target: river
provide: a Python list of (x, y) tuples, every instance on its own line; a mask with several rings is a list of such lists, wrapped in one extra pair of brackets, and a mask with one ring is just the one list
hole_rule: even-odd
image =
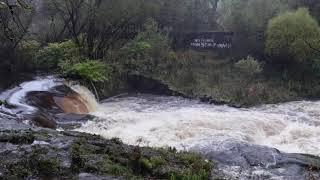
[(320, 102), (303, 101), (286, 103), (277, 105), (267, 105), (246, 109), (239, 109), (226, 106), (209, 105), (198, 101), (175, 97), (159, 96), (143, 94), (127, 95), (109, 99), (100, 104), (96, 110), (91, 114), (99, 117), (94, 121), (90, 121), (77, 130), (79, 131), (98, 134), (108, 138), (117, 137), (121, 139), (126, 143), (134, 145), (139, 144), (149, 146), (171, 146), (180, 149), (187, 149), (214, 141), (239, 141), (248, 143), (273, 147), (285, 152), (292, 153), (302, 153), (320, 155)]
[[(161, 96), (146, 94), (126, 94), (107, 99), (99, 103), (96, 102), (92, 93), (82, 86), (66, 84), (83, 97), (89, 105), (91, 110), (90, 114), (97, 118), (83, 123), (82, 126), (73, 130), (77, 131), (100, 135), (107, 138), (120, 138), (123, 142), (133, 145), (160, 147), (170, 146), (182, 150), (206, 149), (211, 144), (210, 148), (218, 148), (222, 151), (230, 146), (230, 143), (237, 144), (244, 144), (271, 148), (270, 154), (274, 155), (274, 148), (286, 153), (300, 153), (320, 156), (320, 101), (299, 101), (248, 108), (235, 108), (224, 105), (214, 105), (203, 103), (197, 100), (192, 100), (180, 97)], [(55, 86), (63, 84), (63, 80), (52, 77), (38, 78), (33, 81), (23, 83), (19, 86), (7, 91), (3, 92), (0, 96), (16, 107), (12, 109), (7, 109), (7, 112), (19, 115), (30, 114), (37, 110), (33, 106), (27, 105), (24, 99), (25, 95), (31, 91), (46, 91)]]

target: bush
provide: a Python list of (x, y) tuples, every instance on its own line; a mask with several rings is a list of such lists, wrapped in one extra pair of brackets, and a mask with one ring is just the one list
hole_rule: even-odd
[(241, 72), (247, 75), (252, 76), (261, 73), (263, 69), (261, 63), (260, 65), (259, 61), (254, 58), (250, 56), (246, 57), (248, 58), (242, 59), (235, 64), (235, 67), (241, 71), (239, 72)]
[(73, 64), (71, 64), (67, 62), (61, 63), (60, 66), (63, 75), (67, 77), (73, 77), (78, 78), (91, 82), (103, 82), (109, 80), (112, 71), (111, 67), (108, 66), (104, 63), (100, 61), (96, 60), (86, 60), (86, 61)]
[(294, 12), (288, 12), (278, 16), (270, 20), (268, 25), (267, 32), (266, 51), (268, 54), (290, 60), (293, 59), (297, 61), (305, 61), (312, 58), (315, 54), (315, 51), (310, 48), (310, 45), (316, 48), (320, 47), (319, 41), (320, 39), (320, 29), (318, 24), (316, 20), (311, 17), (307, 9), (301, 8)]
[(144, 31), (139, 33), (135, 39), (128, 43), (122, 48), (121, 53), (121, 58), (124, 63), (124, 69), (129, 72), (138, 73), (152, 73), (160, 63), (161, 63), (169, 56), (170, 48), (168, 38), (164, 35), (158, 32), (157, 23), (153, 19), (149, 19), (144, 26)]
[(288, 9), (287, 5), (283, 2), (279, 0), (220, 0), (218, 3), (217, 13), (218, 17), (217, 21), (226, 31), (236, 32), (233, 41), (233, 53), (236, 53), (240, 55), (251, 54), (255, 53), (259, 54), (263, 53), (264, 49), (264, 38), (260, 39), (257, 39), (257, 32), (264, 32), (267, 26), (269, 20), (278, 14)]
[(37, 67), (37, 64), (35, 60), (36, 53), (41, 49), (41, 44), (38, 42), (34, 40), (25, 40), (20, 42), (17, 49), (18, 51), (18, 55), (19, 63), (16, 65), (20, 65), (25, 70), (32, 70)]
[(59, 63), (61, 62), (68, 61), (74, 61), (79, 62), (81, 58), (80, 57), (79, 49), (78, 48), (74, 42), (70, 40), (60, 43), (51, 43), (46, 47), (45, 47), (37, 52), (35, 57), (35, 61), (37, 65), (38, 68), (43, 69), (55, 69), (57, 68)]

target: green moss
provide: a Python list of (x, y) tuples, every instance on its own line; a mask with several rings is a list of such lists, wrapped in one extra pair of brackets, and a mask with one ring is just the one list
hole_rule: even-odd
[[(66, 144), (70, 151), (66, 152), (66, 147), (62, 148), (58, 145), (35, 145), (29, 146), (24, 144), (18, 147), (23, 149), (19, 150), (20, 154), (16, 158), (17, 153), (7, 161), (0, 164), (0, 168), (4, 169), (4, 177), (15, 179), (27, 179), (31, 177), (38, 177), (49, 178), (58, 177), (64, 178), (77, 176), (80, 172), (84, 172), (102, 176), (114, 176), (126, 179), (169, 179), (173, 177), (177, 179), (205, 179), (210, 177), (211, 166), (211, 162), (206, 162), (198, 154), (183, 152), (178, 152), (174, 149), (154, 148), (145, 148), (134, 146), (129, 146), (124, 144), (118, 139), (106, 140), (100, 137), (81, 133), (69, 132), (49, 132), (47, 134), (40, 131), (36, 132), (30, 131), (23, 131), (19, 133), (7, 132), (0, 135), (5, 142), (16, 138), (7, 138), (10, 137), (20, 137), (22, 133), (30, 135), (37, 138), (48, 138), (47, 142), (51, 142), (52, 138), (57, 139), (63, 134), (63, 140), (66, 140), (72, 144)], [(71, 164), (70, 168), (61, 165), (62, 160), (70, 160)], [(14, 142), (24, 142), (20, 140), (14, 140)]]
[(56, 158), (52, 158), (48, 159), (42, 158), (44, 159), (38, 159), (37, 164), (36, 162), (37, 168), (37, 170), (40, 175), (50, 176), (54, 176), (58, 174), (59, 174), (60, 168), (60, 164), (58, 159)]
[(14, 132), (12, 133), (4, 133), (0, 135), (0, 142), (5, 142), (15, 144), (31, 144), (33, 143), (35, 138), (31, 133), (25, 132)]
[(31, 168), (33, 173), (34, 174), (49, 177), (57, 176), (60, 172), (60, 163), (57, 157), (54, 157), (48, 156), (48, 150), (44, 148), (38, 147), (34, 147), (33, 151), (29, 157), (28, 158), (30, 170)]
[(74, 172), (84, 172), (95, 173), (101, 175), (111, 175), (120, 176), (128, 178), (133, 178), (150, 177), (158, 179), (169, 179), (173, 175), (178, 179), (182, 179), (186, 177), (201, 177), (201, 179), (209, 178), (211, 169), (211, 162), (206, 162), (198, 154), (184, 152), (179, 153), (174, 150), (133, 147), (127, 148), (122, 142), (117, 139), (112, 139), (106, 144), (90, 144), (88, 139), (84, 140), (84, 139), (73, 144), (71, 149), (72, 165)]
[(32, 175), (32, 173), (31, 169), (27, 166), (28, 164), (28, 162), (23, 160), (16, 163), (12, 164), (8, 167), (9, 171), (8, 173), (10, 178), (7, 179), (17, 179), (21, 178), (23, 179), (28, 177)]
[(161, 156), (157, 156), (155, 157), (151, 157), (150, 162), (151, 163), (153, 167), (157, 167), (167, 164), (167, 161), (163, 158)]
[(150, 160), (145, 158), (141, 158), (140, 161), (141, 167), (143, 172), (144, 171), (152, 171), (153, 167), (153, 165), (150, 161)]
[(58, 159), (59, 158), (48, 156), (47, 153), (48, 152), (46, 149), (35, 147), (33, 151), (16, 162), (10, 162), (8, 166), (8, 170), (5, 174), (9, 177), (13, 179), (24, 179), (33, 176), (48, 177), (58, 177), (61, 173), (60, 163)]

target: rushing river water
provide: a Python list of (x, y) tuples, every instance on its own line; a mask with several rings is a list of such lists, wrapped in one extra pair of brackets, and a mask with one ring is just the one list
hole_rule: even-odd
[(164, 146), (172, 146), (181, 149), (187, 149), (197, 146), (205, 145), (213, 141), (219, 142), (228, 141), (246, 142), (252, 144), (263, 145), (276, 148), (282, 151), (292, 153), (305, 153), (309, 154), (320, 155), (320, 102), (303, 101), (286, 103), (278, 105), (267, 105), (260, 107), (245, 109), (239, 109), (226, 106), (209, 105), (198, 101), (175, 97), (158, 96), (141, 94), (142, 95), (130, 95), (109, 99), (99, 105), (96, 111), (91, 113), (100, 118), (95, 121), (91, 121), (85, 124), (78, 130), (80, 131), (99, 134), (107, 138), (116, 137), (121, 139), (126, 143), (135, 145)]
[[(86, 99), (92, 110), (91, 114), (97, 117), (95, 120), (87, 122), (80, 128), (75, 130), (101, 135), (108, 138), (117, 137), (121, 139), (126, 143), (134, 145), (161, 146), (171, 146), (181, 149), (188, 149), (196, 146), (200, 147), (212, 142), (224, 142), (228, 141), (237, 142), (242, 142), (257, 145), (261, 145), (276, 148), (284, 152), (293, 153), (304, 153), (316, 155), (320, 155), (320, 101), (313, 102), (309, 101), (292, 102), (275, 105), (266, 105), (259, 107), (239, 109), (225, 106), (212, 105), (193, 100), (177, 97), (160, 96), (143, 94), (133, 95), (124, 95), (108, 99), (99, 104), (95, 100), (93, 95), (85, 88), (73, 85), (71, 87)], [(24, 98), (27, 92), (34, 91), (46, 91), (54, 86), (61, 85), (63, 81), (50, 78), (39, 78), (35, 80), (21, 84), (20, 86), (2, 93), (0, 96), (5, 97), (10, 104), (17, 106), (16, 110), (9, 110), (16, 114), (31, 113), (36, 109), (26, 104)]]
[[(251, 108), (234, 108), (226, 106), (205, 104), (199, 101), (176, 97), (162, 96), (143, 94), (130, 94), (113, 97), (98, 103), (92, 93), (87, 88), (52, 77), (37, 78), (1, 93), (0, 98), (7, 101), (10, 106), (2, 107), (0, 115), (0, 125), (1, 129), (30, 128), (35, 122), (29, 119), (38, 113), (46, 113), (60, 124), (65, 125), (56, 127), (68, 130), (72, 129), (78, 131), (101, 135), (107, 138), (119, 138), (125, 143), (135, 145), (161, 147), (167, 146), (174, 147), (180, 150), (191, 150), (201, 153), (207, 159), (215, 161), (215, 173), (220, 174), (227, 179), (284, 179), (297, 180), (306, 179), (312, 174), (313, 179), (320, 179), (320, 172), (315, 171), (311, 173), (309, 167), (312, 163), (320, 164), (320, 158), (299, 154), (287, 154), (291, 153), (302, 153), (316, 155), (320, 155), (320, 101), (301, 101), (272, 105), (267, 105)], [(63, 111), (51, 111), (40, 103), (56, 103)], [(87, 115), (74, 116), (65, 110), (80, 110), (73, 113), (89, 113), (94, 116), (87, 117)], [(38, 111), (36, 107), (45, 108)], [(68, 87), (74, 90), (77, 94), (71, 91)], [(72, 108), (74, 107), (87, 107), (85, 108)]]

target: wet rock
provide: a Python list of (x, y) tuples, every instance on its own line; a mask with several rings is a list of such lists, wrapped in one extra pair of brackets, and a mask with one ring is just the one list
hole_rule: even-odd
[(62, 128), (62, 129), (69, 130), (81, 127), (82, 124), (85, 123), (90, 120), (93, 120), (95, 117), (91, 115), (85, 114), (62, 113), (57, 114), (53, 114), (45, 110), (41, 110), (40, 112), (35, 115), (32, 119), (33, 125), (40, 127), (53, 129)]
[(283, 153), (273, 148), (255, 145), (250, 145), (245, 143), (229, 141), (224, 141), (222, 142), (213, 142), (203, 147), (194, 147), (199, 151), (207, 158), (216, 162), (219, 166), (220, 172), (214, 172), (217, 174), (224, 174), (227, 179), (273, 179), (283, 179), (298, 180), (307, 179), (313, 176), (315, 180), (320, 178), (320, 159), (319, 157), (300, 154), (293, 154)]
[(184, 96), (183, 94), (173, 90), (167, 85), (164, 83), (158, 80), (144, 76), (140, 75), (133, 75), (133, 74), (128, 76), (128, 84), (130, 85), (131, 89), (131, 91), (137, 91), (142, 93), (146, 93), (164, 95), (169, 95), (180, 96)]
[(26, 97), (27, 102), (31, 105), (41, 109), (45, 109), (50, 112), (55, 114), (60, 113), (66, 113), (85, 114), (89, 113), (89, 110), (87, 102), (78, 94), (68, 87), (63, 85), (64, 86), (58, 86), (49, 91), (44, 92), (42, 91), (37, 91), (29, 92)]
[(173, 150), (145, 148), (126, 145), (116, 139), (107, 140), (98, 136), (75, 132), (62, 132), (46, 129), (27, 129), (29, 130), (6, 131), (0, 131), (0, 179), (101, 179), (135, 179), (139, 178), (148, 179), (168, 179), (172, 178), (181, 179), (189, 179), (194, 176), (197, 179), (208, 179), (212, 167), (212, 163), (206, 161), (196, 154), (184, 152), (179, 153)]
[(80, 173), (78, 177), (79, 179), (80, 180), (119, 180), (124, 178), (118, 178), (110, 176), (103, 176), (105, 177), (94, 175), (95, 174), (85, 173)]
[(55, 104), (65, 113), (72, 113), (81, 114), (85, 114), (89, 113), (89, 110), (85, 101), (78, 95), (68, 95), (70, 96), (62, 97), (53, 97)]
[(44, 113), (42, 112), (35, 116), (32, 120), (34, 124), (35, 125), (39, 127), (54, 129), (58, 128), (57, 127), (57, 122), (55, 121), (55, 117), (49, 113)]
[(88, 115), (89, 111), (88, 105), (86, 101), (82, 97), (67, 86), (61, 85), (62, 86), (57, 86), (46, 92), (40, 91), (29, 92), (26, 97), (27, 103), (33, 106), (38, 108), (38, 112), (33, 115), (32, 120), (32, 124), (39, 127), (54, 129), (60, 128), (67, 129), (72, 129), (79, 128), (82, 124), (95, 117)]
[(18, 118), (18, 117), (13, 114), (8, 114), (10, 113), (0, 111), (0, 130), (4, 130), (19, 129), (26, 129), (30, 127), (23, 123), (23, 119)]
[(55, 115), (57, 124), (58, 124), (58, 127), (65, 129), (72, 130), (70, 129), (80, 128), (82, 124), (83, 124), (89, 121), (89, 120), (93, 120), (95, 117), (91, 115), (83, 114), (76, 114), (66, 113), (63, 113)]

